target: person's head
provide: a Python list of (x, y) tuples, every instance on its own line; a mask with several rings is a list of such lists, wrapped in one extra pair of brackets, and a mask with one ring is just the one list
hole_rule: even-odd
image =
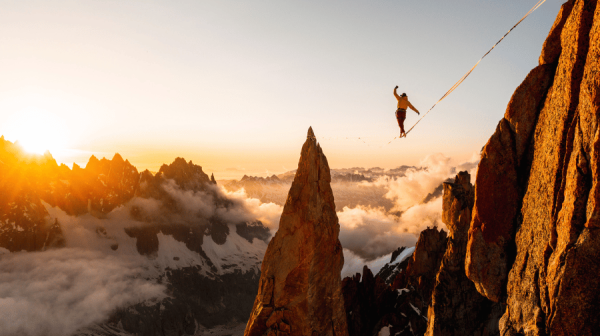
[(406, 93), (402, 93), (401, 96), (402, 97), (407, 97), (407, 94)]

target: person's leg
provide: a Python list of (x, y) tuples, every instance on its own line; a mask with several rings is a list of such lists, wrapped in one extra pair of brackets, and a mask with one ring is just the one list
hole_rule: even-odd
[(403, 121), (403, 119), (401, 117), (401, 111), (399, 108), (396, 112), (396, 116), (399, 128), (400, 128), (400, 136), (401, 138), (404, 130)]
[(406, 134), (404, 128), (404, 121), (406, 117), (406, 113), (405, 110), (399, 109), (398, 109), (396, 113), (396, 115), (399, 127), (400, 127), (400, 137), (406, 136)]
[(406, 135), (404, 128), (404, 120), (402, 119), (403, 120), (399, 120), (400, 129), (401, 129), (400, 137), (405, 137)]

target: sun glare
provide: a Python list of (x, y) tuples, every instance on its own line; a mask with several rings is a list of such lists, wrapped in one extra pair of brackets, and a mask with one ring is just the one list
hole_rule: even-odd
[(33, 154), (42, 154), (48, 151), (54, 154), (64, 149), (66, 144), (66, 129), (58, 118), (49, 113), (38, 111), (22, 113), (13, 123), (11, 129), (12, 136), (23, 148), (26, 151)]

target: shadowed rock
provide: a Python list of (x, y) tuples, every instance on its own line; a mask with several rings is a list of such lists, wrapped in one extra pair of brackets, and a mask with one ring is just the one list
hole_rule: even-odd
[[(423, 335), (427, 328), (427, 308), (431, 301), (431, 295), (435, 281), (436, 274), (446, 247), (447, 236), (445, 231), (434, 228), (428, 228), (421, 232), (413, 254), (403, 261), (390, 267), (403, 248), (396, 251), (389, 262), (375, 277), (365, 265), (362, 275), (358, 273), (352, 277), (346, 277), (343, 281), (343, 289), (346, 313), (346, 318), (348, 322), (348, 332), (350, 336), (378, 335), (382, 328), (388, 328), (389, 335)], [(387, 282), (391, 279), (392, 283)]]
[(406, 271), (399, 274), (395, 278), (392, 286), (399, 289), (402, 288), (412, 287), (419, 292), (424, 302), (421, 308), (425, 311), (431, 300), (431, 296), (436, 280), (436, 275), (440, 267), (441, 261), (446, 249), (448, 237), (446, 231), (435, 228), (427, 228), (420, 233), (414, 252), (408, 260)]
[(498, 322), (503, 312), (502, 304), (492, 302), (477, 292), (475, 286), (466, 276), (464, 266), (469, 227), (474, 198), (473, 187), (470, 182), (470, 175), (466, 172), (460, 172), (456, 177), (453, 183), (445, 182), (444, 186), (442, 219), (449, 230), (449, 235), (445, 253), (435, 279), (436, 281), (428, 311), (428, 327), (425, 335), (429, 336), (440, 335), (472, 335), (487, 336), (498, 335)]

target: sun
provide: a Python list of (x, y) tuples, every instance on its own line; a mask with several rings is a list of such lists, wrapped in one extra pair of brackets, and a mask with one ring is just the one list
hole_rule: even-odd
[(38, 154), (42, 154), (48, 151), (52, 152), (50, 148), (54, 149), (55, 146), (51, 144), (45, 143), (42, 138), (29, 137), (19, 142), (22, 146), (24, 150), (30, 153)]
[(12, 137), (22, 146), (25, 151), (34, 154), (43, 154), (47, 151), (55, 154), (65, 148), (67, 137), (67, 131), (60, 119), (50, 113), (42, 111), (30, 111), (20, 114), (16, 117), (11, 126)]

